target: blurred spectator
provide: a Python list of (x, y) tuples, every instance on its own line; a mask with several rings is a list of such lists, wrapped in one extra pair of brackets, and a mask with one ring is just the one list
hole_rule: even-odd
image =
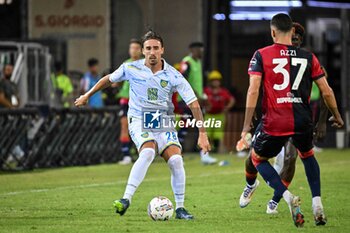
[[(13, 72), (13, 68), (14, 68), (12, 64), (6, 64), (3, 69), (2, 77), (0, 79), (0, 108), (15, 108), (19, 107), (19, 105), (20, 101), (19, 101), (17, 85), (13, 82), (10, 80)], [(13, 163), (18, 163), (16, 162), (22, 159), (23, 159), (25, 154), (20, 145), (19, 144), (15, 146), (14, 147), (9, 156), (4, 163), (8, 166)], [(24, 140), (20, 140), (21, 144)]]
[[(98, 73), (99, 71), (99, 61), (95, 58), (90, 58), (87, 63), (89, 71), (85, 73), (81, 81), (81, 89), (82, 93), (86, 93), (89, 90), (99, 81), (100, 77)], [(89, 106), (95, 108), (99, 108), (103, 107), (102, 93), (100, 91), (96, 93), (91, 97), (90, 98), (88, 104)]]
[(180, 65), (180, 71), (183, 75), (188, 81), (193, 89), (198, 99), (201, 100), (203, 97), (203, 76), (202, 63), (201, 59), (203, 58), (203, 43), (201, 42), (192, 42), (189, 46), (190, 54), (182, 59), (182, 61)]
[[(195, 93), (197, 97), (199, 102), (203, 102), (203, 74), (202, 63), (201, 59), (203, 58), (203, 48), (204, 46), (202, 42), (192, 42), (189, 46), (190, 54), (182, 59), (180, 66), (180, 71), (182, 74), (188, 81)], [(187, 116), (192, 116), (191, 112), (179, 95), (178, 94), (177, 99), (175, 106), (175, 112), (180, 114), (184, 114)], [(201, 160), (203, 164), (214, 164), (218, 160), (210, 156), (208, 152), (204, 153), (200, 151)], [(181, 128), (178, 132), (178, 136), (180, 143), (184, 143), (186, 135), (188, 134), (188, 128)]]
[(235, 102), (234, 98), (227, 89), (221, 86), (222, 75), (218, 70), (214, 70), (209, 73), (208, 78), (208, 86), (204, 90), (205, 96), (206, 94), (207, 100), (205, 106), (206, 112), (205, 119), (211, 119), (220, 120), (222, 123), (220, 128), (207, 128), (208, 137), (213, 144), (212, 151), (218, 151), (221, 142), (223, 142), (224, 132), (225, 118), (225, 114), (234, 106)]
[(6, 64), (3, 69), (3, 73), (1, 78), (0, 81), (0, 108), (15, 108), (19, 106), (19, 101), (17, 85), (13, 82), (10, 80), (13, 72), (13, 68), (14, 68), (12, 64)]
[[(180, 72), (187, 80), (190, 84), (196, 95), (199, 101), (201, 102), (203, 97), (203, 75), (202, 62), (201, 60), (203, 56), (203, 43), (199, 42), (192, 42), (189, 46), (190, 54), (183, 58), (181, 62), (177, 68)], [(182, 114), (191, 115), (191, 112), (184, 102), (178, 94), (176, 94), (175, 101), (173, 101), (175, 106), (175, 113)], [(180, 142), (183, 135), (179, 131), (179, 136)], [(184, 130), (183, 133), (187, 134)]]
[[(132, 143), (129, 136), (128, 125), (127, 115), (129, 98), (129, 92), (130, 86), (128, 81), (124, 81), (121, 89), (117, 96), (120, 98), (121, 112), (120, 111), (121, 119), (121, 128), (120, 141), (122, 146), (122, 150), (123, 158), (118, 164), (126, 165), (131, 163), (132, 161), (130, 150), (132, 145)], [(131, 39), (129, 45), (129, 54), (130, 58), (124, 62), (132, 62), (138, 60), (142, 58), (142, 44), (139, 40), (135, 39)]]
[(64, 107), (70, 107), (72, 100), (73, 86), (71, 81), (69, 77), (63, 73), (63, 69), (62, 64), (61, 62), (56, 62), (55, 65), (55, 73), (52, 79), (53, 84), (55, 91), (58, 96), (60, 105)]

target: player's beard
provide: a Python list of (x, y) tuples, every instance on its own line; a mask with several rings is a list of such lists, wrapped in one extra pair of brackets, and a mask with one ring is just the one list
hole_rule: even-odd
[(158, 60), (156, 56), (150, 56), (148, 60), (149, 60), (149, 64), (153, 66), (158, 64)]

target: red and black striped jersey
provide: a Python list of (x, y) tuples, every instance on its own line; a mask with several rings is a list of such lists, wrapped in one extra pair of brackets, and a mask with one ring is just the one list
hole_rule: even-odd
[(311, 89), (313, 81), (318, 79), (324, 77), (324, 73), (321, 68), (318, 60), (314, 54), (308, 51), (290, 45), (276, 44), (265, 47), (256, 51), (251, 59), (248, 71), (249, 75), (261, 75), (263, 88), (262, 107), (262, 130), (266, 133), (275, 136), (293, 135), (294, 134), (304, 132), (312, 127), (312, 113), (309, 103)]

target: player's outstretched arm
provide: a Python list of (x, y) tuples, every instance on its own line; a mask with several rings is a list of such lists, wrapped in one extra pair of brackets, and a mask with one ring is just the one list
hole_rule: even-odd
[[(211, 149), (211, 148), (204, 126), (203, 126), (199, 128), (198, 146), (202, 149), (204, 153), (210, 151)], [(196, 121), (202, 121), (203, 123), (203, 114), (200, 106), (198, 100), (196, 100), (188, 105), (192, 112), (192, 114), (194, 117)]]
[(256, 108), (257, 102), (259, 96), (259, 92), (261, 83), (261, 75), (250, 75), (250, 82), (249, 87), (247, 93), (246, 103), (245, 116), (243, 128), (241, 136), (243, 138), (245, 138), (246, 134), (251, 130), (252, 120)]
[(332, 89), (328, 84), (328, 83), (325, 77), (323, 77), (315, 81), (322, 94), (322, 96), (327, 107), (332, 114), (332, 116), (329, 120), (333, 122), (332, 126), (337, 128), (341, 128), (344, 124), (344, 123), (340, 114), (337, 107), (337, 103)]
[(109, 87), (111, 84), (109, 77), (111, 75), (106, 75), (97, 82), (89, 91), (82, 95), (74, 101), (75, 106), (82, 106), (87, 104), (89, 98), (97, 92), (104, 89), (105, 88)]

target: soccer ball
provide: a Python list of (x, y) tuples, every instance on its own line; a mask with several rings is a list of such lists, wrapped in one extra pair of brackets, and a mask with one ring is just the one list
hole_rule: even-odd
[(172, 202), (167, 198), (163, 196), (160, 196), (153, 198), (150, 202), (148, 206), (148, 214), (154, 221), (159, 220), (163, 221), (168, 220), (172, 217), (174, 210)]

